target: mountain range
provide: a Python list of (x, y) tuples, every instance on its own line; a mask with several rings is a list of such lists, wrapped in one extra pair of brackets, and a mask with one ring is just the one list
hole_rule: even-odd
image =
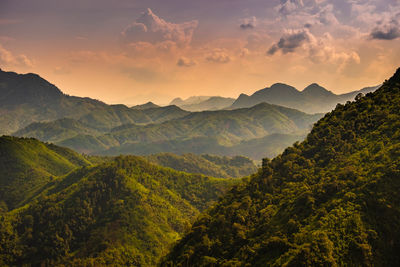
[(269, 87), (260, 90), (251, 95), (241, 94), (228, 109), (235, 109), (239, 108), (250, 107), (263, 102), (297, 109), (307, 113), (325, 113), (333, 110), (338, 103), (342, 104), (348, 101), (354, 100), (355, 96), (361, 93), (365, 94), (375, 90), (380, 86), (367, 87), (360, 90), (338, 95), (337, 95), (315, 83), (308, 86), (302, 91), (300, 91), (293, 87), (282, 83), (277, 83)]
[[(23, 130), (58, 143), (83, 141), (82, 147), (92, 147), (96, 152), (100, 143), (104, 154), (115, 154), (125, 149), (148, 152), (168, 147), (200, 151), (225, 148), (237, 151), (255, 151), (263, 157), (272, 146), (276, 148), (285, 140), (308, 133), (304, 141), (295, 143), (272, 159), (264, 158), (259, 170), (249, 158), (224, 156), (162, 153), (144, 156), (96, 156), (81, 154), (70, 149), (33, 139), (8, 136), (0, 136), (0, 266), (279, 266), (399, 266), (400, 228), (400, 107), (400, 69), (378, 89), (365, 95), (357, 94), (354, 101), (338, 104), (332, 112), (312, 115), (290, 108), (264, 103), (247, 108), (214, 111), (188, 112), (175, 106), (132, 109), (122, 105), (110, 106), (95, 100), (74, 99), (54, 90), (53, 86), (34, 75), (9, 74), (12, 80), (0, 83), (6, 94), (2, 99), (2, 111), (12, 110), (16, 116), (27, 107), (36, 115), (41, 114), (40, 107), (45, 107), (50, 111), (57, 108), (45, 102), (51, 99), (61, 99), (59, 103), (74, 105), (83, 114), (30, 124)], [(23, 91), (32, 83), (38, 87), (30, 87), (24, 100)], [(214, 178), (203, 174), (219, 176), (225, 178)], [(243, 179), (231, 178), (246, 175)]]
[(218, 96), (206, 97), (208, 96), (194, 96), (184, 100), (180, 98), (175, 98), (175, 99), (171, 101), (170, 105), (176, 105), (185, 110), (194, 112), (198, 111), (215, 110), (219, 110), (224, 109), (230, 106), (234, 103), (235, 99), (234, 98), (230, 98)]
[(162, 260), (161, 266), (363, 266), (398, 266), (400, 262), (398, 252), (400, 248), (400, 198), (398, 193), (400, 185), (400, 69), (374, 93), (356, 97), (356, 101), (338, 106), (317, 122), (305, 140), (288, 148), (280, 155), (272, 160), (264, 158), (261, 170), (246, 181), (234, 187), (215, 205), (200, 216), (192, 226), (191, 230), (176, 244), (168, 256)]
[(0, 70), (0, 134), (9, 134), (29, 125), (35, 122), (49, 121), (66, 118), (77, 119), (97, 130), (106, 131), (114, 127), (129, 123), (145, 124), (159, 122), (186, 115), (188, 112), (175, 107), (166, 107), (161, 110), (150, 109), (145, 111), (138, 109), (132, 109), (122, 105), (108, 105), (100, 101), (88, 98), (70, 96), (62, 93), (57, 87), (35, 74), (19, 74), (12, 72), (7, 72)]
[[(115, 123), (115, 119), (107, 117), (103, 114), (99, 115), (93, 112), (83, 117), (77, 121), (72, 119), (64, 119), (48, 122), (34, 123), (14, 133), (14, 135), (24, 137), (34, 137), (47, 142), (52, 142), (84, 153), (110, 155), (129, 154), (141, 155), (164, 152), (183, 153), (193, 153), (202, 154), (207, 153), (232, 156), (234, 152), (246, 156), (254, 158), (246, 146), (252, 139), (257, 139), (272, 135), (287, 135), (296, 138), (288, 138), (292, 141), (297, 141), (323, 114), (310, 115), (288, 108), (263, 103), (251, 108), (232, 110), (195, 112), (182, 117), (157, 123), (143, 125), (135, 124), (125, 124), (112, 128), (109, 121)], [(160, 120), (166, 118), (181, 115), (185, 112), (174, 106), (143, 110), (152, 118)], [(277, 145), (282, 150), (288, 143), (284, 137)], [(266, 148), (267, 156), (277, 151)], [(112, 129), (107, 132), (101, 132), (108, 128)], [(159, 119), (155, 114), (161, 114)], [(259, 148), (264, 149), (265, 145)]]

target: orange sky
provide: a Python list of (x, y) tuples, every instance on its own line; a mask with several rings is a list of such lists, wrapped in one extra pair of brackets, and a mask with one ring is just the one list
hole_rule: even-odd
[(31, 1), (23, 0), (19, 2), (4, 0), (0, 5), (0, 65), (2, 69), (19, 72), (35, 72), (56, 85), (64, 92), (72, 95), (87, 96), (111, 103), (140, 104), (150, 100), (163, 105), (176, 97), (188, 97), (192, 95), (216, 95), (236, 97), (241, 93), (250, 94), (259, 89), (277, 82), (282, 82), (292, 85), (301, 90), (309, 84), (315, 82), (336, 93), (342, 93), (378, 84), (391, 75), (400, 64), (400, 7), (400, 1), (395, 0), (335, 1), (310, 0), (264, 1), (254, 0), (246, 2), (221, 0), (217, 5), (214, 1), (190, 2), (181, 0), (165, 1), (158, 0), (144, 1), (117, 0), (111, 6), (109, 1), (53, 1), (47, 0)]

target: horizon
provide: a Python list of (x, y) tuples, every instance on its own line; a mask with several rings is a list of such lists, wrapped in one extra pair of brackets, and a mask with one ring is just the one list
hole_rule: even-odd
[[(55, 84), (51, 81), (47, 80), (38, 73), (26, 72), (28, 73), (20, 73), (10, 70), (5, 70), (0, 68), (0, 71), (7, 72), (12, 72), (17, 74), (24, 75), (30, 74), (37, 75), (41, 78), (52, 84), (60, 90), (63, 94), (76, 97), (81, 97), (83, 98), (88, 97), (92, 99), (97, 100), (109, 105), (115, 105), (138, 106), (148, 104), (150, 103), (158, 105), (162, 107), (167, 106), (173, 105), (178, 106), (170, 103), (175, 100), (179, 100), (186, 101), (191, 98), (202, 97), (206, 98), (204, 101), (214, 97), (230, 98), (237, 99), (245, 93), (241, 93), (236, 97), (225, 96), (219, 95), (192, 95), (185, 97), (176, 96), (171, 99), (165, 103), (161, 103), (154, 101), (150, 98), (148, 101), (135, 103), (126, 103), (120, 102), (110, 103), (103, 100), (95, 97), (83, 96), (72, 95), (65, 92)], [(311, 83), (306, 86), (302, 89), (297, 88), (291, 85), (280, 82), (277, 82), (270, 85), (260, 89), (254, 91), (250, 93), (244, 95), (250, 96), (257, 92), (262, 90), (267, 89), (277, 84), (283, 84), (292, 87), (299, 92), (302, 92), (308, 87), (315, 84), (334, 94), (336, 93), (332, 91), (317, 83)], [(363, 89), (375, 87), (379, 88), (382, 84), (381, 82), (379, 85), (365, 86), (359, 89), (341, 93), (335, 95), (340, 95), (355, 92)]]
[(58, 2), (47, 0), (32, 1), (24, 0), (18, 2), (6, 0), (0, 4), (0, 68), (19, 73), (35, 73), (54, 84), (66, 94), (97, 99), (109, 104), (137, 105), (150, 102), (165, 106), (177, 97), (185, 99), (191, 96), (219, 96), (236, 98), (243, 93), (248, 95), (277, 83), (284, 83), (301, 90), (310, 84), (316, 83), (337, 95), (380, 84), (393, 73), (400, 61), (400, 0), (337, 1), (293, 0), (271, 1), (266, 2), (255, 0), (246, 2), (225, 0), (217, 3), (207, 1), (189, 2), (181, 0), (163, 1), (158, 0), (138, 1), (119, 0), (114, 2), (93, 0)]

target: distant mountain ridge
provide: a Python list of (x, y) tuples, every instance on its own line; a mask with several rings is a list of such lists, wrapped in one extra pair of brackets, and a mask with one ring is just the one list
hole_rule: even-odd
[[(204, 154), (208, 153), (222, 155), (244, 155), (253, 158), (263, 149), (268, 156), (274, 155), (291, 142), (298, 141), (322, 115), (322, 114), (311, 115), (293, 109), (262, 103), (253, 107), (233, 110), (208, 111), (189, 113), (185, 116), (158, 123), (142, 125), (130, 123), (115, 127), (108, 132), (97, 134), (90, 134), (91, 126), (86, 122), (81, 120), (73, 125), (79, 125), (72, 130), (64, 121), (56, 121), (44, 123), (35, 123), (13, 134), (17, 136), (34, 137), (46, 141), (50, 141), (85, 153), (111, 155), (128, 154), (143, 155), (163, 152)], [(282, 138), (273, 139), (278, 143), (272, 146), (271, 142), (265, 142), (271, 149), (266, 148), (260, 141), (270, 135), (281, 136)], [(162, 108), (148, 109), (149, 114), (154, 111), (152, 119), (157, 119), (155, 114), (164, 110), (180, 110), (175, 105)], [(256, 143), (259, 147), (253, 155), (248, 147), (254, 147)], [(67, 127), (62, 130), (63, 124)], [(255, 139), (253, 143), (249, 141)]]
[(338, 95), (337, 95), (315, 83), (308, 85), (302, 92), (289, 85), (281, 83), (277, 83), (269, 87), (257, 91), (251, 95), (241, 94), (228, 109), (234, 109), (254, 106), (255, 105), (264, 102), (297, 109), (307, 113), (323, 113), (331, 111), (338, 103), (344, 103), (353, 100), (356, 95), (360, 93), (366, 94), (375, 90), (380, 86), (371, 87), (367, 87), (360, 90)]
[(139, 105), (132, 106), (131, 108), (134, 109), (145, 110), (151, 108), (156, 108), (161, 107), (157, 105), (152, 102), (147, 102), (147, 103)]
[[(0, 134), (9, 134), (27, 126), (32, 123), (50, 121), (65, 118), (75, 119), (98, 130), (105, 131), (109, 130), (114, 127), (124, 124), (131, 123), (145, 124), (157, 122), (186, 115), (189, 112), (179, 109), (178, 107), (172, 108), (165, 107), (162, 111), (154, 111), (154, 105), (152, 111), (137, 109), (132, 109), (124, 105), (108, 105), (100, 101), (94, 99), (70, 96), (62, 93), (57, 87), (35, 74), (19, 74), (12, 72), (7, 72), (0, 70)], [(170, 115), (167, 110), (171, 111)]]

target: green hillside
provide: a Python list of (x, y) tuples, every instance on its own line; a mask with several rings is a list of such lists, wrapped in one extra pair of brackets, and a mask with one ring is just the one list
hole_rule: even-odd
[(345, 105), (339, 105), (316, 124), (304, 142), (296, 144), (285, 150), (283, 154), (272, 160), (265, 159), (262, 170), (247, 181), (231, 190), (224, 198), (199, 218), (193, 225), (190, 231), (174, 248), (161, 265), (174, 266), (374, 266), (400, 266), (400, 257), (398, 252), (400, 248), (400, 197), (398, 193), (400, 189), (400, 68), (394, 76), (375, 92)]
[[(276, 134), (299, 136), (309, 130), (314, 122), (323, 115), (319, 114), (311, 115), (299, 111), (264, 103), (251, 108), (225, 111), (212, 111), (192, 113), (182, 118), (174, 119), (161, 123), (143, 125), (129, 124), (117, 127), (106, 134), (94, 137), (96, 140), (88, 140), (80, 135), (62, 141), (57, 144), (65, 145), (81, 152), (110, 155), (127, 154), (143, 155), (164, 152), (170, 152), (178, 154), (186, 153), (230, 155), (241, 154), (245, 151), (250, 151), (246, 156), (251, 156), (250, 149), (246, 149), (246, 141), (257, 139)], [(281, 144), (276, 145), (282, 149), (287, 145), (287, 139), (283, 137)], [(35, 132), (21, 134), (25, 136), (37, 136)], [(99, 143), (97, 149), (91, 144)], [(270, 153), (275, 153), (276, 147)]]
[(161, 166), (173, 168), (173, 169), (190, 173), (198, 173), (214, 177), (232, 177), (237, 178), (249, 175), (256, 172), (258, 168), (257, 167), (252, 160), (242, 156), (228, 157), (223, 157), (212, 155), (204, 155), (188, 154), (178, 155), (170, 153), (161, 153), (145, 156), (148, 161)]
[(47, 183), (51, 181), (57, 176), (63, 175), (80, 166), (85, 166), (90, 165), (89, 161), (85, 158), (69, 149), (57, 147), (50, 144), (45, 144), (33, 139), (18, 138), (6, 136), (0, 137), (0, 210), (12, 209), (19, 206), (24, 203), (41, 190)]
[[(106, 265), (127, 266), (154, 266), (160, 257), (166, 254), (170, 245), (180, 237), (199, 213), (207, 208), (232, 185), (237, 183), (238, 179), (217, 179), (198, 174), (190, 174), (156, 166), (139, 157), (129, 156), (110, 159), (88, 158), (97, 164), (90, 164), (88, 160), (68, 149), (42, 143), (36, 140), (11, 137), (1, 137), (0, 142), (1, 160), (0, 177), (3, 209), (0, 213), (0, 266), (102, 266)], [(4, 204), (8, 205), (8, 213)]]

